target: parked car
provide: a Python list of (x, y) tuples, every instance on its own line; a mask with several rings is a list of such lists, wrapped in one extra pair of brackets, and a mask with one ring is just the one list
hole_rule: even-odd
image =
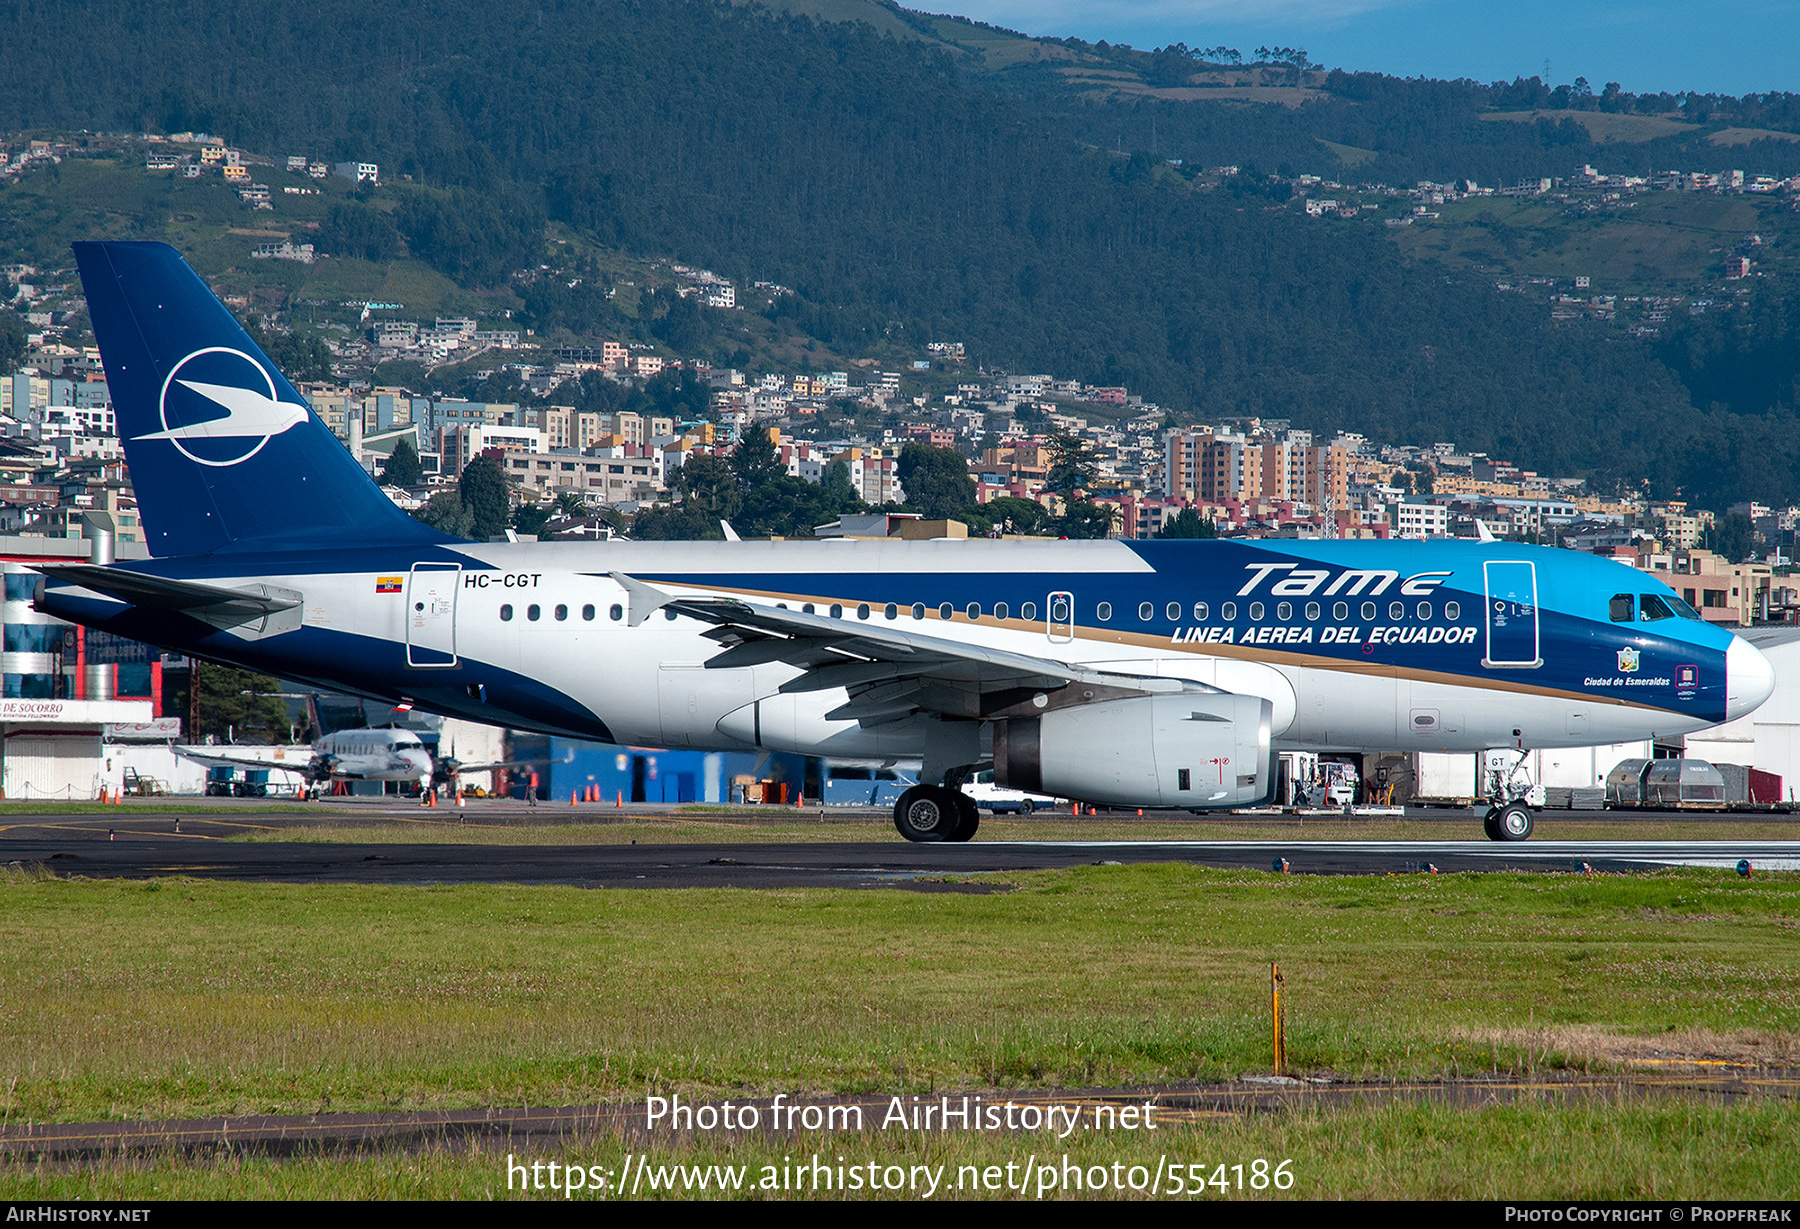
[(1005, 813), (1032, 814), (1034, 810), (1052, 807), (1060, 802), (1058, 798), (1018, 790), (995, 784), (993, 770), (979, 772), (963, 786), (963, 792), (981, 809), (997, 814)]

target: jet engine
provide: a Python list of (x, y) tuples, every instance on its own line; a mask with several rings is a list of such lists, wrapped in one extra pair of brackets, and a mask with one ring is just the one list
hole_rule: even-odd
[(993, 748), (996, 782), (1015, 789), (1128, 807), (1203, 809), (1253, 805), (1268, 798), (1274, 787), (1271, 741), (1272, 705), (1264, 698), (1223, 693), (1183, 693), (1125, 698), (1063, 708), (995, 722)]

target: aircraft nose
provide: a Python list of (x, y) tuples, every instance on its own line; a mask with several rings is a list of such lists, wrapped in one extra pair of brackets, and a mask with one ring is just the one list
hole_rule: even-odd
[(1771, 695), (1775, 685), (1774, 671), (1767, 657), (1741, 637), (1734, 637), (1727, 654), (1727, 720), (1734, 720), (1755, 710)]

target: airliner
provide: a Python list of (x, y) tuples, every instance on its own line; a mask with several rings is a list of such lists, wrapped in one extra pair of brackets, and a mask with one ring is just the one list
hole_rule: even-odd
[(431, 787), (438, 774), (431, 755), (416, 732), (400, 728), (371, 728), (339, 731), (323, 737), (310, 746), (272, 746), (185, 744), (175, 746), (176, 752), (205, 766), (255, 770), (279, 770), (298, 773), (310, 788), (337, 780), (412, 781), (422, 790)]
[[(895, 828), (910, 841), (967, 841), (979, 817), (962, 784), (979, 771), (1014, 789), (1115, 806), (1203, 811), (1258, 805), (1273, 796), (1279, 751), (1518, 751), (1678, 736), (1747, 714), (1772, 692), (1772, 668), (1752, 646), (1699, 615), (1654, 576), (1581, 553), (1496, 542), (1286, 541), (969, 541), (468, 543), (421, 524), (394, 506), (180, 256), (161, 244), (89, 242), (75, 248), (152, 559), (44, 565), (36, 606), (43, 612), (177, 651), (440, 714), (600, 742), (922, 762), (920, 779), (895, 804)], [(1523, 787), (1500, 782), (1483, 823), (1490, 840), (1525, 840), (1536, 822)]]
[[(299, 774), (312, 790), (329, 782), (350, 780), (414, 782), (422, 792), (448, 786), (454, 796), (461, 775), (522, 767), (529, 761), (467, 763), (451, 755), (433, 756), (418, 731), (397, 726), (382, 726), (337, 730), (318, 737), (310, 746), (276, 746), (189, 744), (175, 745), (176, 753), (210, 767), (258, 770), (280, 770)], [(308, 711), (313, 730), (323, 728), (317, 698), (308, 698)]]

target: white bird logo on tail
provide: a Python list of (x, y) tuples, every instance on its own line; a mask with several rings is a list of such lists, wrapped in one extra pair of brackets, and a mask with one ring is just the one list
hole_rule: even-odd
[[(307, 405), (279, 400), (273, 379), (262, 365), (240, 350), (223, 347), (210, 347), (192, 353), (175, 365), (162, 385), (159, 410), (164, 430), (137, 436), (133, 440), (166, 440), (194, 462), (211, 466), (237, 465), (260, 451), (270, 439), (308, 420), (311, 412)], [(191, 362), (208, 355), (227, 355), (242, 360), (259, 376), (267, 391), (230, 384), (178, 378), (178, 373)], [(226, 410), (224, 416), (170, 426), (169, 399), (172, 387), (177, 385)], [(184, 445), (188, 442), (199, 443), (235, 439), (256, 440), (255, 445), (239, 455), (223, 457), (199, 455)]]

